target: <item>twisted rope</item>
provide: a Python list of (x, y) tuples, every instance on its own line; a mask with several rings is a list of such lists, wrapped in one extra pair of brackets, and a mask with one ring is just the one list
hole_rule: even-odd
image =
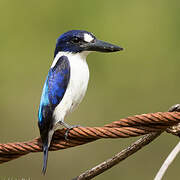
[[(159, 112), (153, 113), (131, 116), (127, 118), (121, 119), (119, 121), (115, 121), (102, 127), (79, 127), (71, 129), (68, 136), (69, 140), (67, 142), (64, 138), (64, 135), (67, 129), (60, 129), (55, 131), (50, 148), (50, 151), (54, 151), (68, 148), (72, 147), (77, 146), (91, 142), (101, 138), (125, 138), (138, 136), (148, 134), (152, 132), (158, 132), (163, 131), (172, 126), (177, 125), (180, 121), (180, 112)], [(40, 138), (36, 138), (32, 140), (25, 142), (16, 142), (12, 143), (0, 144), (0, 163), (8, 162), (9, 161), (15, 159), (32, 152), (42, 152), (42, 146)]]

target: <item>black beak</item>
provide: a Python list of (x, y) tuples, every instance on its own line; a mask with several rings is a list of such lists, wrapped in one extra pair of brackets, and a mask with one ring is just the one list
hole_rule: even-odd
[(123, 50), (123, 48), (109, 43), (99, 40), (95, 39), (94, 41), (87, 44), (86, 45), (85, 50), (90, 51), (106, 52), (114, 52)]

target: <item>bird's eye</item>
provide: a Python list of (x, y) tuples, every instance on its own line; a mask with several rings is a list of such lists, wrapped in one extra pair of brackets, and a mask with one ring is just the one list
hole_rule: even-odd
[(76, 37), (75, 36), (72, 40), (72, 42), (76, 44), (80, 42), (82, 40), (80, 38)]

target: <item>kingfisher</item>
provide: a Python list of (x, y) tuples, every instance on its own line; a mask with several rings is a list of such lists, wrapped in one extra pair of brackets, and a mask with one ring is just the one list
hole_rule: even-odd
[[(64, 121), (68, 114), (72, 112), (81, 102), (86, 92), (88, 84), (89, 78), (89, 69), (86, 60), (87, 55), (92, 51), (105, 52), (114, 52), (123, 50), (123, 48), (103, 41), (97, 39), (92, 33), (82, 30), (71, 30), (61, 35), (57, 40), (55, 49), (54, 54), (54, 58), (46, 79), (43, 89), (39, 107), (38, 118), (38, 123), (43, 149), (43, 157), (44, 155), (42, 173), (45, 174), (47, 166), (48, 155), (48, 151), (52, 138), (54, 132), (57, 127), (61, 125), (67, 128), (67, 132), (71, 129), (78, 126), (75, 125), (71, 126)], [(67, 139), (68, 132), (65, 135), (65, 139)]]

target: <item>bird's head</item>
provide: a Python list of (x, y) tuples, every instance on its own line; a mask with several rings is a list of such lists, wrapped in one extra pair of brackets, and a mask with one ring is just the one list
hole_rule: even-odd
[(123, 50), (123, 48), (97, 39), (92, 33), (86, 31), (78, 30), (71, 30), (61, 35), (57, 40), (54, 56), (59, 52), (65, 52), (76, 53), (80, 53), (86, 51), (90, 51), (107, 52), (113, 52)]

